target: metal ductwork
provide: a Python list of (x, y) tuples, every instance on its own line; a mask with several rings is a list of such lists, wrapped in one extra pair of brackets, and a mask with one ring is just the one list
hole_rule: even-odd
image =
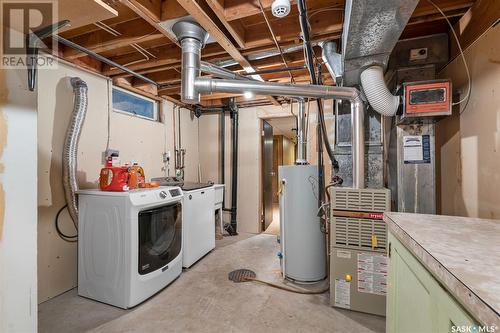
[[(260, 60), (265, 59), (276, 56), (280, 56), (280, 52), (277, 50), (270, 50), (261, 52), (251, 53), (245, 57), (250, 61)], [(287, 54), (297, 52), (303, 50), (303, 45), (296, 45), (287, 47), (280, 48), (283, 54)], [(227, 67), (239, 65), (239, 63), (231, 58), (227, 60), (222, 60), (215, 63), (216, 66), (223, 67)], [(310, 44), (313, 47), (319, 44), (314, 42)]]
[(415, 0), (347, 0), (345, 7), (345, 19), (342, 38), (343, 73), (345, 86), (352, 86), (360, 83), (360, 74), (366, 68), (373, 65), (378, 65), (385, 69), (387, 65), (389, 57), (393, 49), (401, 35), (419, 1)]
[(332, 78), (336, 84), (341, 86), (342, 84), (343, 67), (342, 64), (342, 55), (339, 53), (337, 53), (337, 44), (333, 41), (328, 41), (321, 44), (322, 52), (322, 58)]
[(299, 165), (308, 164), (307, 159), (307, 139), (305, 134), (306, 126), (305, 106), (306, 104), (304, 99), (299, 99), (298, 102), (297, 130), (297, 158), (295, 164)]
[(200, 77), (201, 55), (201, 48), (208, 35), (198, 24), (187, 21), (179, 21), (173, 26), (173, 30), (181, 44), (182, 50), (181, 100), (187, 104), (200, 104), (200, 94), (220, 92), (235, 93), (241, 94), (247, 92), (262, 95), (281, 96), (299, 98), (330, 98), (350, 101), (352, 113), (353, 153), (353, 188), (363, 188), (365, 179), (364, 174), (364, 123), (364, 105), (358, 89), (350, 87), (342, 87), (315, 85), (299, 85), (274, 83), (244, 80), (231, 80)]
[(75, 96), (73, 109), (70, 122), (67, 131), (63, 151), (63, 186), (68, 210), (76, 229), (78, 229), (78, 210), (75, 192), (78, 190), (78, 185), (76, 177), (77, 171), (77, 165), (78, 145), (83, 124), (86, 116), (87, 108), (87, 85), (84, 81), (77, 77), (70, 78), (70, 80)]

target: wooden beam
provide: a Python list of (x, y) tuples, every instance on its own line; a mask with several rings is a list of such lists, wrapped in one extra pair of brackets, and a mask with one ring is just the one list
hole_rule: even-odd
[(161, 10), (161, 21), (165, 21), (189, 15), (185, 9), (181, 6), (179, 4), (176, 0), (164, 0), (162, 1)]
[[(101, 21), (109, 26), (113, 27), (118, 24), (133, 20), (137, 18), (137, 14), (119, 2), (115, 2), (117, 3), (113, 3), (113, 7), (118, 11), (118, 16), (108, 19)], [(91, 23), (84, 26), (77, 28), (73, 26), (68, 28), (71, 29), (66, 31), (60, 32), (59, 30), (58, 34), (67, 39), (71, 39), (77, 36), (100, 30), (101, 29)]]
[[(116, 36), (104, 30), (93, 31), (87, 34), (81, 35), (70, 40), (79, 45), (92, 50), (97, 53), (101, 53), (110, 50), (128, 45), (132, 43), (148, 41), (160, 38), (164, 38), (164, 36), (157, 31), (141, 18), (137, 18), (137, 19), (116, 25), (113, 29), (117, 31), (120, 35)], [(69, 49), (65, 52), (64, 56), (69, 59), (76, 58), (85, 54), (75, 49)]]
[[(328, 34), (336, 33), (340, 34), (343, 27), (343, 13), (338, 11), (332, 12), (325, 11), (313, 16), (310, 20), (311, 30), (311, 37), (316, 37)], [(273, 30), (277, 38), (280, 43), (296, 40), (299, 32), (300, 32), (300, 25), (298, 17), (290, 15), (284, 18), (271, 20)], [(246, 47), (257, 47), (271, 43), (269, 30), (265, 22), (261, 22), (247, 28), (245, 39), (245, 43)]]
[(217, 16), (221, 22), (226, 28), (236, 42), (240, 48), (245, 48), (245, 44), (244, 40), (245, 30), (241, 23), (241, 22), (230, 23), (226, 20), (225, 16), (224, 9), (219, 0), (207, 0), (207, 3)]
[(211, 94), (202, 95), (200, 100), (204, 101), (218, 99), (228, 98), (232, 97), (241, 96), (242, 94), (223, 93), (215, 93)]
[[(487, 30), (492, 26), (500, 21), (500, 1), (496, 0), (493, 1), (489, 0), (477, 0), (474, 4), (455, 26), (454, 29), (458, 36), (462, 49), (466, 49), (469, 46)], [(459, 52), (459, 51), (454, 38), (451, 38), (451, 53), (452, 57), (456, 56)]]
[[(145, 20), (154, 27), (161, 33), (171, 40), (173, 43), (178, 45), (176, 38), (170, 32), (163, 28), (160, 24), (162, 7), (161, 6), (161, 1), (157, 0), (149, 0), (141, 2), (134, 0), (121, 0), (121, 2), (131, 9), (138, 15)], [(156, 3), (159, 2), (159, 7), (157, 4), (153, 5), (150, 2)]]
[(58, 20), (62, 20), (66, 19), (71, 21), (71, 27), (62, 28), (59, 32), (76, 28), (100, 21), (112, 18), (118, 16), (118, 11), (101, 0), (81, 0), (77, 1), (71, 0), (60, 0), (57, 2), (58, 8)]
[[(111, 60), (121, 64), (130, 64), (128, 67), (140, 73), (145, 73), (164, 70), (173, 67), (171, 66), (180, 67), (180, 62), (181, 52), (180, 48), (173, 44), (170, 44), (147, 50), (157, 57), (157, 59), (135, 63), (143, 58), (139, 55), (135, 54), (111, 58)], [(206, 46), (202, 52), (202, 58), (205, 59), (212, 56), (225, 54), (225, 51), (217, 44), (213, 43)], [(112, 69), (108, 66), (104, 66), (104, 75), (122, 75), (121, 71), (116, 69)]]
[[(241, 65), (246, 72), (250, 73), (255, 71), (251, 64), (248, 61), (231, 42), (227, 37), (195, 1), (191, 0), (178, 0), (179, 4), (210, 34), (226, 51), (228, 53)], [(275, 105), (280, 105), (274, 97), (269, 97), (270, 101)]]

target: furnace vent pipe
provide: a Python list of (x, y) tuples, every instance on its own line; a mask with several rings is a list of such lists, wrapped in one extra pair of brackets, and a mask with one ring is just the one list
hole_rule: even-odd
[(264, 82), (250, 80), (218, 79), (200, 77), (201, 55), (201, 48), (207, 37), (207, 33), (197, 23), (186, 21), (178, 21), (172, 28), (182, 47), (181, 97), (182, 102), (189, 104), (200, 104), (200, 93), (207, 93), (224, 92), (242, 94), (248, 92), (258, 95), (273, 96), (281, 96), (297, 98), (325, 98), (347, 100), (351, 103), (352, 121), (353, 188), (364, 188), (364, 155), (365, 150), (364, 139), (364, 104), (360, 97), (360, 93), (356, 88), (316, 85), (301, 85)]
[(78, 210), (76, 198), (76, 191), (78, 190), (78, 186), (76, 177), (77, 169), (77, 165), (78, 145), (83, 124), (86, 116), (87, 108), (87, 85), (84, 81), (77, 77), (70, 78), (70, 80), (74, 93), (74, 105), (69, 125), (67, 131), (63, 151), (63, 186), (65, 194), (66, 203), (68, 207), (68, 210), (76, 229), (78, 229)]
[(379, 66), (371, 66), (361, 72), (360, 80), (365, 95), (369, 103), (375, 111), (384, 116), (394, 116), (398, 110), (399, 104), (399, 96), (394, 96), (388, 89), (384, 77), (383, 67)]
[(298, 102), (297, 130), (297, 158), (295, 164), (300, 165), (308, 164), (307, 159), (307, 140), (305, 134), (306, 123), (305, 110), (305, 103), (304, 99), (299, 99)]
[(218, 78), (230, 79), (245, 80), (253, 80), (252, 78), (248, 77), (238, 74), (226, 69), (207, 62), (203, 61), (200, 62), (200, 66), (201, 72), (205, 73), (210, 74)]

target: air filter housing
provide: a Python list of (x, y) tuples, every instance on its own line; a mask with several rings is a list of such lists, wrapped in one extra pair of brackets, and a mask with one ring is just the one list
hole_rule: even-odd
[(289, 0), (277, 0), (273, 1), (271, 9), (272, 13), (275, 17), (281, 18), (286, 16), (290, 13), (291, 5)]

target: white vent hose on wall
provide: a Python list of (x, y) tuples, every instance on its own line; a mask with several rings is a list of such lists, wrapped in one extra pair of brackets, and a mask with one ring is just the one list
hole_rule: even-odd
[(72, 77), (70, 80), (74, 93), (74, 105), (69, 125), (66, 133), (66, 137), (63, 150), (63, 184), (68, 210), (76, 229), (78, 229), (78, 211), (76, 197), (76, 192), (78, 187), (76, 175), (77, 171), (77, 162), (78, 144), (80, 137), (82, 127), (86, 116), (87, 108), (87, 84), (81, 79), (77, 77)]
[(394, 116), (398, 110), (400, 97), (392, 95), (388, 89), (384, 78), (383, 67), (375, 65), (367, 68), (360, 74), (361, 83), (364, 93), (369, 103), (374, 110), (384, 116)]

